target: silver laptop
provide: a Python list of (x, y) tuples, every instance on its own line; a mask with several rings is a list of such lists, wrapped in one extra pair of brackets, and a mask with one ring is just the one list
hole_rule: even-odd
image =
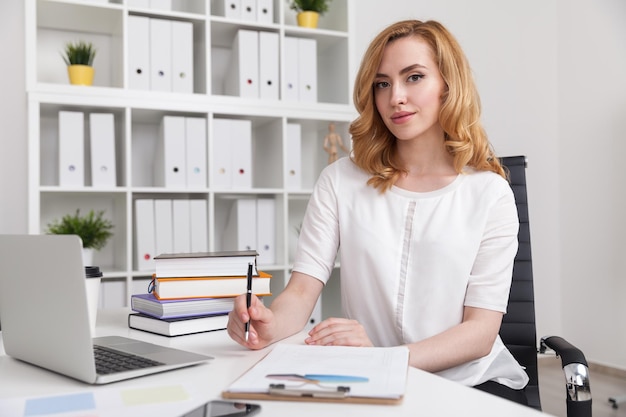
[[(80, 237), (72, 235), (0, 235), (0, 315), (2, 322), (2, 337), (6, 354), (15, 358), (91, 384), (103, 384), (203, 363), (212, 357), (174, 349), (119, 336), (92, 338), (89, 322), (84, 270)], [(114, 370), (114, 365), (99, 365), (97, 374), (95, 356), (111, 357), (119, 354), (125, 356), (128, 367), (137, 369)]]

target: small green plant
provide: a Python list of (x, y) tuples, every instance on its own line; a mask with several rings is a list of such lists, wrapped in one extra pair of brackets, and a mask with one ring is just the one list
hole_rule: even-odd
[(73, 65), (83, 65), (92, 66), (96, 54), (96, 50), (91, 42), (77, 41), (76, 43), (68, 42), (65, 47), (64, 54), (61, 55), (68, 66)]
[(313, 11), (318, 13), (321, 15), (325, 14), (328, 10), (328, 6), (331, 0), (288, 0), (289, 5), (291, 9), (297, 12), (308, 11)]
[(52, 222), (48, 226), (47, 234), (72, 234), (77, 235), (82, 239), (83, 247), (98, 250), (102, 249), (106, 244), (109, 238), (113, 236), (111, 230), (114, 227), (111, 221), (103, 218), (104, 211), (98, 211), (97, 213), (92, 210), (85, 216), (80, 216), (80, 211), (78, 208), (74, 215), (64, 215), (61, 220)]

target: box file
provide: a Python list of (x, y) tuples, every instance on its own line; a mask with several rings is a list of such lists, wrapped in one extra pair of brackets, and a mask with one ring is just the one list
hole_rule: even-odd
[(266, 24), (270, 24), (274, 22), (273, 0), (257, 0), (257, 22)]
[(259, 34), (259, 98), (267, 100), (278, 100), (279, 96), (279, 37), (278, 33), (261, 31)]
[(128, 76), (129, 88), (141, 90), (150, 90), (150, 19), (142, 16), (130, 15), (128, 18)]
[(231, 162), (232, 170), (232, 189), (248, 189), (252, 188), (252, 153), (251, 130), (251, 120), (236, 120), (234, 119), (229, 121), (231, 125), (230, 130)]
[(224, 92), (228, 95), (238, 96), (248, 98), (259, 98), (259, 59), (258, 32), (247, 30), (238, 30), (236, 35), (232, 44), (230, 66), (225, 78)]
[(212, 10), (211, 14), (217, 16), (221, 16), (232, 19), (241, 19), (241, 0), (213, 0), (211, 4)]
[(135, 250), (136, 258), (136, 266), (139, 271), (154, 271), (155, 241), (155, 225), (154, 202), (152, 199), (137, 199), (135, 202), (135, 238), (136, 246)]
[(149, 50), (150, 52), (150, 89), (154, 91), (172, 91), (172, 22), (168, 20), (158, 19), (149, 18), (150, 34)]
[(186, 162), (186, 184), (188, 188), (199, 189), (204, 189), (207, 185), (207, 148), (206, 125), (206, 119), (202, 118), (191, 118), (187, 117), (185, 121)]
[(81, 187), (85, 186), (84, 177), (85, 156), (84, 151), (84, 115), (82, 112), (60, 111), (59, 114), (59, 172), (59, 186)]
[(173, 253), (184, 253), (191, 252), (191, 228), (196, 226), (191, 223), (190, 208), (190, 201), (186, 199), (175, 199), (172, 201), (173, 229)]
[(248, 21), (257, 21), (257, 0), (241, 0), (241, 19)]
[(207, 201), (203, 199), (194, 199), (190, 200), (189, 199), (191, 224), (190, 230), (191, 252), (208, 252), (208, 236)]
[(154, 175), (155, 185), (171, 188), (186, 188), (186, 181), (185, 118), (176, 116), (164, 116), (159, 129), (158, 142), (156, 147), (154, 167)]
[(212, 151), (211, 168), (211, 183), (213, 188), (224, 190), (232, 188), (232, 145), (230, 141), (230, 128), (231, 124), (229, 119), (213, 119)]
[(301, 124), (289, 123), (287, 125), (285, 148), (286, 150), (286, 157), (285, 164), (286, 170), (284, 174), (285, 182), (285, 188), (289, 190), (300, 190), (302, 187), (302, 174), (301, 135)]
[(91, 181), (93, 187), (116, 187), (116, 165), (115, 142), (115, 132), (114, 115), (109, 113), (92, 113), (89, 115), (90, 125), (90, 145), (91, 167)]
[(299, 38), (298, 41), (298, 69), (299, 79), (298, 83), (299, 89), (299, 100), (305, 102), (317, 102), (317, 41), (313, 39)]
[(149, 8), (150, 6), (150, 0), (127, 0), (127, 3), (128, 7), (135, 8)]
[(258, 253), (258, 260), (259, 264), (274, 264), (276, 261), (276, 234), (275, 230), (276, 224), (276, 219), (275, 200), (268, 198), (256, 199), (256, 232), (257, 242), (256, 249)]
[(193, 69), (193, 26), (191, 22), (171, 21), (171, 32), (172, 90), (173, 92), (190, 94), (193, 93), (194, 70)]
[(172, 10), (172, 0), (149, 0), (149, 6), (151, 9), (158, 10), (166, 10), (164, 11)]
[(242, 199), (234, 200), (232, 205), (224, 232), (223, 241), (223, 246), (222, 250), (228, 251), (233, 250), (255, 250), (257, 245), (256, 209), (256, 199)]
[(285, 36), (284, 41), (285, 54), (284, 61), (285, 70), (283, 87), (282, 92), (282, 96), (284, 100), (295, 101), (299, 101), (299, 80), (298, 45), (298, 38)]
[(173, 253), (173, 225), (172, 200), (166, 199), (155, 199), (154, 204), (155, 232), (155, 253), (157, 256), (164, 253)]

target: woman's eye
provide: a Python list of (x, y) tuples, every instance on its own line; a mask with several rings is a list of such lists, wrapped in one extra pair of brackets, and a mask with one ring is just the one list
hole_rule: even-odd
[(408, 77), (408, 81), (411, 82), (416, 82), (423, 78), (424, 76), (421, 74), (413, 74)]
[(379, 89), (381, 89), (389, 87), (390, 84), (386, 81), (379, 81), (374, 83), (374, 88)]

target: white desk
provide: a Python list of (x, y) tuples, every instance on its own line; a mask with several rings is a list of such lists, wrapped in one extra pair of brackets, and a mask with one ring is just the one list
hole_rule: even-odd
[[(119, 409), (115, 412), (102, 412), (97, 415), (123, 415), (178, 416), (212, 399), (219, 399), (221, 391), (265, 355), (270, 348), (258, 351), (250, 351), (234, 343), (224, 331), (169, 338), (129, 329), (126, 324), (128, 309), (100, 310), (98, 317), (97, 336), (118, 335), (140, 339), (154, 343), (210, 355), (216, 358), (209, 363), (193, 367), (101, 386), (93, 386), (41, 369), (6, 356), (0, 345), (0, 415), (7, 406), (31, 398), (74, 393), (92, 393), (96, 396), (141, 388), (164, 387), (181, 385), (186, 388), (190, 398), (183, 402), (140, 406), (133, 409)], [(502, 417), (528, 417), (545, 415), (534, 410), (449, 381), (431, 374), (413, 368), (409, 370), (407, 391), (401, 405), (366, 405), (300, 402), (258, 401), (262, 406), (261, 416), (279, 417), (284, 416), (356, 415), (360, 417), (378, 417), (388, 415), (413, 417), (417, 415), (427, 416)], [(288, 340), (299, 343), (303, 340), (303, 335), (296, 335)]]

